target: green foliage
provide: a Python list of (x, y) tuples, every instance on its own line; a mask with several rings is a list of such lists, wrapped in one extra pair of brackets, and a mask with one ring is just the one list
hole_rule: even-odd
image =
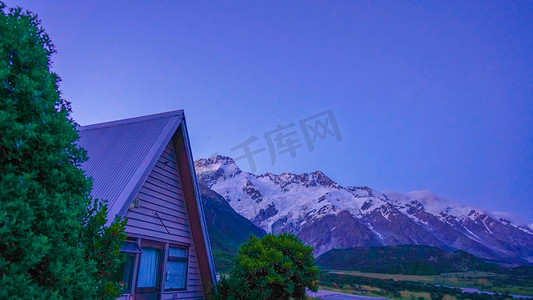
[(304, 244), (295, 236), (291, 234), (285, 234), (275, 235), (269, 234), (260, 239), (253, 236), (244, 244), (240, 248), (235, 264), (230, 273), (229, 279), (224, 277), (218, 283), (218, 294), (214, 295), (216, 299), (305, 299), (305, 287), (316, 291), (318, 288), (318, 269), (314, 265), (314, 259), (312, 255), (313, 248)]
[(50, 71), (51, 55), (55, 52), (54, 47), (34, 14), (20, 9), (8, 9), (0, 1), (0, 299), (113, 299), (117, 292), (117, 284), (106, 280), (107, 276), (116, 269), (121, 261), (118, 250), (125, 237), (124, 232), (125, 221), (116, 220), (111, 226), (105, 228), (106, 203), (91, 202), (90, 193), (92, 185), (79, 167), (86, 158), (85, 151), (77, 146), (75, 142), (78, 138), (76, 124), (70, 117), (70, 103), (61, 98), (58, 87), (59, 77)]
[[(215, 264), (216, 271), (219, 273), (229, 273), (234, 265), (234, 261), (235, 259), (236, 253), (231, 252), (223, 250), (216, 249), (214, 245), (212, 245), (212, 249), (213, 257)], [(211, 236), (210, 239), (211, 241)]]

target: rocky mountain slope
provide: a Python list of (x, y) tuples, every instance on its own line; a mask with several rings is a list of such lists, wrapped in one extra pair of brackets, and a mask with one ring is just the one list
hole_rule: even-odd
[(446, 250), (463, 250), (481, 258), (511, 263), (533, 263), (533, 229), (524, 224), (516, 224), (507, 219), (499, 218), (487, 211), (436, 195), (428, 191), (419, 191), (407, 193), (380, 192), (367, 187), (342, 187), (320, 171), (298, 174), (285, 173), (277, 175), (269, 173), (258, 175), (241, 171), (230, 157), (219, 156), (207, 159), (200, 159), (194, 162), (199, 182), (220, 194), (235, 211), (269, 233), (294, 232), (302, 241), (315, 247), (315, 255), (320, 255), (330, 250), (357, 247), (412, 244), (433, 246)]
[(205, 186), (200, 185), (200, 189), (203, 209), (206, 221), (217, 270), (220, 272), (229, 272), (233, 263), (233, 258), (236, 254), (240, 245), (248, 240), (251, 234), (261, 238), (266, 234), (264, 230), (260, 229), (247, 219), (236, 213), (222, 196)]

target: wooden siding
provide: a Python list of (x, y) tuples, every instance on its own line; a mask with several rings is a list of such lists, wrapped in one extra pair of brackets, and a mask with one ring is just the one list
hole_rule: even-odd
[[(174, 144), (172, 140), (167, 146), (136, 197), (140, 199), (140, 206), (129, 210), (126, 215), (128, 222), (125, 230), (128, 235), (164, 242), (174, 243), (180, 245), (189, 246), (189, 258), (187, 284), (187, 290), (178, 292), (162, 292), (162, 299), (173, 299), (174, 294), (180, 299), (196, 299), (204, 297), (201, 279), (195, 247), (191, 235), (191, 230), (180, 179), (175, 156)], [(168, 233), (157, 216), (152, 212), (156, 211), (170, 233)]]

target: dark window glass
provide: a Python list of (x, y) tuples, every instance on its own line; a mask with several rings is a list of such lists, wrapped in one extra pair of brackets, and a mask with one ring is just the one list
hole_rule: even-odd
[(187, 256), (187, 249), (184, 248), (172, 247), (173, 246), (169, 247), (169, 257), (176, 258), (186, 258)]
[(135, 259), (135, 254), (125, 253), (126, 259), (119, 269), (116, 273), (112, 275), (112, 280), (119, 283), (122, 288), (122, 293), (131, 293), (131, 286), (133, 267)]
[(187, 249), (183, 248), (170, 246), (169, 249), (167, 265), (166, 267), (165, 282), (164, 286), (165, 290), (185, 290), (186, 288), (187, 277), (188, 269), (188, 253)]

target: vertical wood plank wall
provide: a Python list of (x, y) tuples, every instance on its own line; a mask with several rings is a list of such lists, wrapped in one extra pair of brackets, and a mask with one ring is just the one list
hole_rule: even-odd
[[(162, 293), (162, 299), (181, 299), (198, 299), (204, 296), (195, 248), (192, 240), (188, 215), (185, 205), (183, 192), (175, 155), (174, 144), (172, 140), (165, 149), (137, 196), (140, 200), (140, 207), (130, 209), (126, 215), (128, 220), (125, 232), (130, 235), (148, 239), (152, 237), (156, 240), (169, 242), (179, 245), (189, 245), (189, 257), (187, 291), (167, 292)], [(157, 212), (170, 232), (168, 233), (153, 211)]]

